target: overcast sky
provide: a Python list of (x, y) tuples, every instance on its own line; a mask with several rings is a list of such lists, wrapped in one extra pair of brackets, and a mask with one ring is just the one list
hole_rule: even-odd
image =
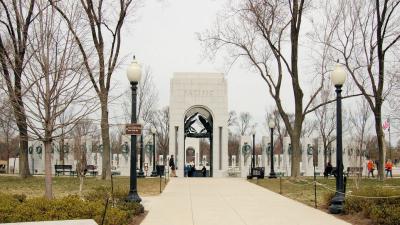
[[(167, 106), (169, 102), (170, 88), (170, 80), (174, 72), (220, 72), (224, 73), (228, 82), (228, 89), (229, 109), (240, 112), (247, 111), (253, 115), (254, 119), (259, 125), (260, 131), (266, 129), (261, 129), (265, 114), (266, 108), (274, 105), (267, 91), (266, 86), (257, 74), (252, 74), (242, 65), (235, 65), (229, 69), (223, 58), (212, 61), (203, 58), (204, 53), (200, 43), (197, 39), (196, 33), (202, 32), (211, 27), (216, 18), (217, 13), (221, 11), (226, 1), (202, 0), (171, 0), (167, 1), (151, 0), (146, 0), (143, 7), (138, 10), (138, 18), (125, 24), (122, 53), (123, 56), (135, 54), (138, 60), (144, 66), (150, 66), (153, 73), (154, 80), (159, 92), (159, 107)], [(126, 65), (130, 60), (128, 58), (114, 78), (116, 90), (124, 90), (128, 88), (125, 72)]]
[[(124, 26), (123, 34), (123, 42), (121, 56), (128, 57), (114, 76), (113, 80), (115, 88), (114, 95), (124, 90), (128, 90), (128, 84), (125, 71), (132, 55), (135, 54), (138, 60), (142, 65), (151, 67), (154, 80), (159, 92), (159, 108), (169, 105), (170, 85), (170, 80), (174, 72), (220, 72), (224, 73), (228, 82), (228, 92), (229, 110), (234, 110), (238, 112), (250, 112), (258, 126), (257, 132), (265, 136), (266, 132), (264, 120), (266, 109), (274, 108), (275, 104), (269, 94), (266, 85), (259, 75), (251, 72), (247, 67), (239, 63), (230, 68), (221, 56), (214, 61), (203, 58), (204, 53), (200, 43), (197, 39), (196, 33), (204, 31), (212, 26), (216, 19), (217, 14), (223, 10), (228, 0), (145, 0), (141, 8), (134, 12), (136, 18), (130, 18)], [(311, 75), (304, 81), (312, 80), (312, 74), (306, 71), (309, 67), (306, 61), (299, 61), (301, 76)], [(293, 108), (292, 90), (283, 98), (285, 107)], [(310, 28), (305, 20), (302, 26), (303, 32), (307, 32)], [(309, 54), (300, 50), (300, 60), (304, 54)], [(307, 93), (311, 88), (304, 88), (306, 99)], [(344, 109), (349, 101), (345, 100)]]

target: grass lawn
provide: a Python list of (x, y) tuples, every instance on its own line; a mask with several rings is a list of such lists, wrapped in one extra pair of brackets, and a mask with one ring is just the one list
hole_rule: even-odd
[[(16, 176), (0, 176), (0, 192), (11, 194), (25, 194), (28, 198), (35, 197), (39, 197), (44, 195), (44, 176), (36, 176), (25, 179), (22, 179)], [(78, 194), (79, 190), (79, 179), (76, 177), (61, 176), (57, 177), (53, 177), (53, 195), (56, 197), (63, 197), (72, 194)], [(138, 191), (140, 196), (151, 196), (160, 194), (160, 183), (159, 178), (140, 178), (138, 181)], [(84, 193), (88, 192), (98, 187), (111, 187), (111, 180), (101, 180), (100, 177), (86, 177), (84, 181), (83, 190)], [(114, 189), (129, 189), (129, 177), (125, 177), (117, 176), (118, 177), (113, 177)], [(165, 187), (165, 181), (163, 177), (161, 184), (163, 190)]]
[[(314, 207), (314, 189), (313, 178), (309, 177), (305, 178), (303, 177), (296, 180), (291, 178), (284, 177), (281, 179), (269, 179), (251, 180), (250, 182), (254, 183), (277, 193), (280, 193), (285, 196), (310, 206)], [(331, 178), (327, 179), (323, 178), (317, 178), (317, 182), (324, 185), (317, 185), (317, 207), (322, 210), (326, 211), (329, 205), (328, 198), (331, 193), (334, 193), (335, 187), (335, 178)], [(362, 178), (359, 184), (360, 189), (381, 189), (391, 191), (395, 191), (400, 189), (400, 179), (396, 178), (392, 179), (387, 179), (382, 182), (374, 179)], [(362, 215), (342, 215), (344, 216), (338, 216), (354, 224), (372, 224), (369, 220), (365, 220)], [(355, 178), (351, 177), (347, 182), (346, 193), (352, 193), (356, 191), (356, 185)]]

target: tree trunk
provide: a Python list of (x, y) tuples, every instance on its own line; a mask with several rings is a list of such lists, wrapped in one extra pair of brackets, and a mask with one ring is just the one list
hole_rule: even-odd
[[(377, 89), (374, 93), (375, 105), (374, 113), (375, 117), (375, 126), (378, 142), (379, 155), (378, 176), (379, 180), (384, 181), (384, 162), (385, 158), (384, 137), (381, 114), (382, 110), (383, 97), (382, 97), (384, 85), (385, 65), (385, 53), (383, 47), (385, 36), (383, 31), (382, 33), (382, 28), (386, 29), (386, 24), (384, 27), (385, 19), (384, 14), (380, 15), (379, 0), (376, 0), (375, 3), (378, 16), (376, 18), (377, 22), (376, 31), (377, 53), (378, 61), (378, 74), (379, 72)], [(384, 5), (386, 6), (387, 2), (385, 1)], [(386, 22), (390, 19), (388, 18)], [(374, 82), (373, 80), (370, 81)]]
[(61, 138), (59, 144), (59, 152), (60, 150), (59, 154), (60, 152), (59, 156), (60, 164), (63, 165), (64, 165), (65, 156), (64, 149), (65, 139), (64, 135), (61, 135)]
[(53, 196), (52, 191), (52, 184), (51, 157), (51, 152), (52, 142), (50, 141), (44, 141), (45, 155), (45, 197), (48, 199), (52, 199)]
[[(19, 132), (20, 143), (19, 150), (19, 173), (22, 178), (26, 178), (30, 175), (28, 159), (28, 138), (27, 125), (25, 111), (23, 107), (24, 106), (17, 105), (19, 106), (14, 106), (14, 109), (16, 117), (16, 121)], [(21, 100), (21, 104), (23, 104), (22, 102)]]
[(378, 176), (379, 180), (383, 181), (384, 179), (384, 162), (385, 158), (384, 139), (384, 135), (383, 130), (381, 125), (382, 123), (380, 105), (376, 105), (375, 109), (377, 110), (374, 112), (375, 118), (375, 127), (377, 136), (378, 150), (378, 166), (377, 164)]
[(6, 173), (9, 174), (10, 172), (10, 168), (9, 170), (10, 165), (9, 164), (10, 152), (9, 141), (7, 136), (7, 169)]
[(80, 182), (79, 189), (79, 196), (83, 197), (82, 196), (82, 193), (84, 181), (84, 176), (81, 175), (79, 178)]
[(300, 176), (300, 168), (301, 154), (300, 135), (295, 130), (294, 132), (291, 136), (290, 134), (292, 150), (292, 159), (291, 172), (291, 176), (296, 178)]
[(111, 179), (111, 175), (110, 152), (110, 141), (109, 132), (108, 111), (108, 101), (107, 97), (102, 97), (101, 99), (100, 97), (101, 109), (101, 132), (103, 149), (102, 166), (102, 179), (107, 179), (107, 180)]

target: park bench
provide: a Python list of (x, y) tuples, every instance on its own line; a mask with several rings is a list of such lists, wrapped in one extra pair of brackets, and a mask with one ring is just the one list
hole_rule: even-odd
[(250, 175), (247, 176), (247, 179), (253, 179), (255, 177), (258, 179), (263, 179), (264, 177), (265, 171), (264, 173), (265, 169), (264, 167), (256, 167), (251, 169)]
[(98, 175), (98, 171), (96, 166), (94, 165), (87, 165), (86, 167), (86, 171), (89, 175), (93, 176), (97, 176)]
[(234, 177), (238, 177), (240, 175), (240, 171), (238, 167), (229, 167), (228, 170), (228, 176)]
[(275, 172), (276, 176), (279, 177), (284, 177), (285, 176), (285, 172), (283, 171), (279, 171)]
[(0, 173), (6, 173), (6, 165), (2, 164), (0, 164)]
[(358, 175), (362, 176), (363, 167), (348, 167), (347, 170), (347, 176), (354, 175)]
[(64, 173), (69, 173), (70, 176), (74, 176), (76, 172), (72, 170), (72, 165), (55, 165), (55, 175), (58, 176), (62, 173), (64, 175), (66, 174)]

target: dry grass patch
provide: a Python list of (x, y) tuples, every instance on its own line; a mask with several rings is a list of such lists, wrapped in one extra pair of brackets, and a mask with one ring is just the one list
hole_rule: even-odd
[[(11, 194), (25, 194), (28, 198), (35, 197), (40, 197), (44, 195), (44, 176), (36, 176), (25, 179), (15, 176), (0, 176), (1, 192)], [(59, 177), (53, 177), (53, 193), (55, 197), (62, 197), (73, 194), (79, 194), (79, 180), (77, 177), (61, 176)], [(144, 178), (138, 179), (138, 191), (140, 196), (149, 196), (158, 195), (160, 192), (160, 183), (159, 178)], [(107, 188), (111, 187), (111, 180), (102, 180), (97, 177), (87, 177), (84, 181), (83, 192), (84, 194), (96, 189), (96, 188), (103, 187)], [(114, 189), (129, 189), (129, 177), (119, 177), (113, 177)], [(162, 190), (165, 188), (166, 184), (164, 179), (162, 179)]]
[[(250, 182), (254, 183), (277, 193), (280, 193), (285, 196), (310, 206), (314, 207), (315, 203), (314, 198), (314, 189), (313, 178), (309, 177), (305, 178), (304, 177), (296, 179), (286, 177), (279, 179), (273, 179), (251, 180)], [(390, 193), (394, 190), (399, 190), (400, 186), (400, 179), (395, 178), (393, 179), (387, 179), (383, 182), (373, 179), (363, 178), (358, 183), (359, 189), (357, 189), (355, 178), (350, 177), (347, 182), (347, 186), (346, 193), (356, 193), (363, 196), (369, 196), (374, 193), (371, 191), (362, 191), (365, 190), (379, 190), (385, 193)], [(318, 177), (317, 182), (323, 185), (317, 185), (317, 208), (326, 212), (331, 198), (334, 194), (335, 186), (335, 179), (331, 178), (327, 179)], [(338, 215), (337, 217), (357, 225), (367, 225), (376, 224), (370, 218), (365, 217), (365, 213), (355, 212), (350, 212), (346, 215)]]

